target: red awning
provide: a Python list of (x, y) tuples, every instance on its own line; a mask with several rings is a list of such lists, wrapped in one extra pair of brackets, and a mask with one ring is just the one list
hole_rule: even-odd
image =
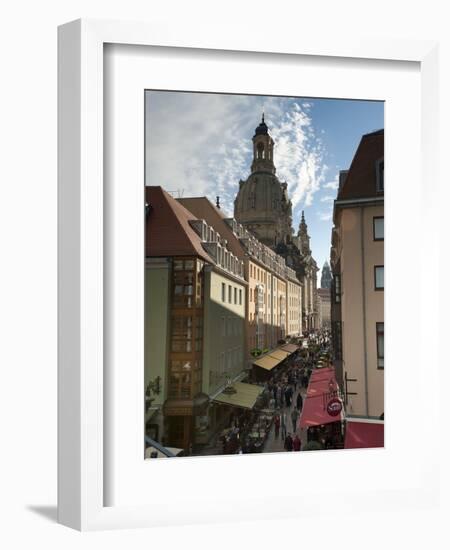
[(347, 420), (344, 447), (345, 449), (364, 448), (373, 448), (384, 447), (384, 422), (371, 422)]
[(310, 380), (315, 380), (323, 378), (332, 376), (334, 377), (335, 375), (335, 371), (334, 367), (326, 367), (318, 369), (312, 370)]
[(319, 379), (314, 380), (310, 380), (307, 390), (307, 397), (314, 397), (320, 395), (334, 392), (338, 391), (339, 387), (334, 377), (329, 375), (327, 377)]
[(328, 401), (324, 398), (324, 394), (321, 394), (316, 397), (307, 397), (304, 402), (304, 406), (300, 418), (300, 428), (310, 428), (308, 427), (323, 425), (343, 420), (343, 410), (338, 414), (333, 416), (328, 413), (327, 405)]
[[(300, 428), (305, 428), (337, 422), (343, 420), (343, 406), (338, 396), (339, 387), (335, 378), (335, 371), (333, 367), (329, 367), (312, 371), (308, 387), (306, 396), (300, 418)], [(335, 410), (337, 414), (329, 414), (329, 411), (333, 412)], [(337, 412), (340, 404), (341, 408), (340, 412)]]

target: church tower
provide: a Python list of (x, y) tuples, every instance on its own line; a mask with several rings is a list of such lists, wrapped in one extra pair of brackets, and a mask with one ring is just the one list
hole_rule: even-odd
[(252, 139), (253, 145), (253, 160), (251, 166), (251, 172), (247, 180), (239, 182), (239, 190), (234, 203), (234, 217), (256, 236), (260, 241), (270, 247), (274, 247), (281, 243), (289, 243), (292, 236), (292, 205), (287, 193), (287, 183), (278, 180), (274, 163), (274, 143), (264, 119), (264, 113), (261, 122), (257, 127)]
[(276, 171), (273, 161), (273, 152), (274, 142), (268, 132), (268, 128), (264, 120), (264, 114), (263, 112), (261, 122), (255, 130), (255, 134), (252, 139), (253, 143), (253, 161), (251, 167), (251, 173), (262, 172), (266, 172), (274, 175)]
[(247, 179), (239, 181), (239, 190), (234, 203), (234, 218), (255, 235), (255, 237), (284, 258), (288, 267), (292, 268), (302, 284), (302, 327), (308, 330), (317, 327), (317, 264), (312, 256), (308, 231), (303, 212), (296, 237), (292, 228), (292, 205), (287, 192), (287, 183), (279, 181), (276, 175), (276, 170), (274, 162), (274, 143), (264, 119), (264, 113), (261, 122), (257, 127), (252, 139), (253, 145), (253, 160), (251, 166), (251, 172)]
[(299, 225), (298, 236), (299, 250), (305, 255), (311, 255), (310, 242), (310, 238), (308, 234), (308, 230), (304, 215), (304, 211), (302, 211), (301, 220)]
[(326, 260), (322, 268), (321, 283), (321, 288), (328, 289), (332, 288), (331, 287), (332, 277), (330, 267), (327, 261)]

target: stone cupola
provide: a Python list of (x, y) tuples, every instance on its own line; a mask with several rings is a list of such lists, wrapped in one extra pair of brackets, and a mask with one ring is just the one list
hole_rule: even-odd
[(264, 114), (263, 112), (261, 122), (255, 130), (255, 133), (252, 139), (253, 143), (253, 161), (251, 167), (251, 173), (260, 172), (266, 172), (274, 175), (276, 171), (273, 161), (273, 154), (274, 142), (268, 132), (268, 128), (264, 120)]
[(287, 193), (287, 182), (281, 183), (276, 176), (276, 169), (274, 163), (274, 142), (271, 136), (263, 114), (261, 122), (256, 128), (252, 139), (253, 145), (253, 158), (251, 166), (251, 172), (248, 178), (239, 182), (239, 190), (234, 203), (234, 217), (261, 241), (268, 246), (272, 247), (284, 242), (288, 242), (291, 238), (292, 205)]

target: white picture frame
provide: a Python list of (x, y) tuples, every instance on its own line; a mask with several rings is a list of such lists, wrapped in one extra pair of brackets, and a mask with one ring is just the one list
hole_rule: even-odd
[[(217, 497), (209, 510), (205, 510), (205, 502), (190, 493), (178, 494), (179, 506), (163, 509), (139, 502), (105, 506), (105, 494), (111, 489), (106, 485), (104, 448), (105, 418), (104, 381), (105, 356), (104, 349), (104, 290), (105, 218), (103, 155), (104, 101), (104, 45), (114, 44), (196, 49), (214, 51), (254, 52), (317, 58), (360, 59), (362, 68), (366, 60), (420, 63), (420, 137), (422, 146), (420, 163), (423, 198), (429, 201), (437, 187), (436, 172), (438, 106), (436, 101), (438, 73), (437, 43), (431, 41), (359, 40), (338, 37), (314, 38), (309, 35), (261, 37), (256, 33), (243, 33), (232, 37), (226, 28), (209, 29), (203, 36), (194, 37), (181, 24), (176, 33), (156, 24), (91, 20), (80, 20), (60, 26), (58, 71), (59, 99), (59, 196), (58, 200), (59, 220), (58, 268), (59, 273), (58, 428), (58, 518), (60, 523), (81, 530), (137, 527), (214, 521), (218, 514), (225, 520), (266, 518), (264, 497), (253, 498), (253, 507)], [(439, 482), (437, 470), (429, 472), (434, 450), (431, 445), (417, 460), (417, 483), (393, 490), (388, 504), (394, 508), (412, 502), (436, 499)], [(437, 318), (437, 300), (434, 294), (420, 306), (420, 315)], [(431, 212), (425, 212), (428, 222), (420, 239), (432, 239), (436, 228)], [(432, 326), (418, 322), (421, 340), (433, 341)], [(300, 505), (296, 508), (281, 507), (278, 515), (302, 515), (308, 509)], [(437, 348), (428, 352), (431, 376), (437, 377)], [(314, 495), (309, 495), (308, 506), (320, 506), (325, 491), (322, 486)], [(180, 460), (176, 468), (192, 468), (201, 473), (200, 461)], [(161, 461), (159, 475), (168, 475), (169, 461)], [(427, 277), (432, 266), (421, 266), (423, 280)], [(430, 252), (431, 265), (437, 253), (433, 248)], [(430, 409), (430, 426), (436, 411)], [(312, 458), (309, 452), (306, 464), (309, 468)], [(241, 457), (246, 461), (263, 457)], [(378, 496), (373, 499), (374, 509), (378, 504)], [(265, 497), (271, 498), (269, 486)], [(227, 460), (212, 457), (204, 460)], [(419, 285), (421, 296), (426, 290)]]

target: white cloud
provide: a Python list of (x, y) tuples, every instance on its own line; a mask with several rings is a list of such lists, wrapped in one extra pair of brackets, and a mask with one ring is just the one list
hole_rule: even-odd
[(323, 185), (322, 187), (326, 189), (332, 189), (337, 190), (339, 186), (339, 177), (337, 173), (334, 179), (334, 180), (328, 182)]
[(251, 153), (251, 142), (248, 138), (248, 132), (261, 115), (261, 105), (252, 105), (249, 96), (233, 96), (210, 94), (196, 94), (161, 92), (148, 92), (146, 98), (146, 185), (160, 185), (167, 190), (182, 190), (183, 196), (199, 196), (206, 195), (213, 201), (218, 194), (226, 212), (231, 215), (233, 211), (233, 202), (240, 178), (249, 171), (248, 160)]
[(332, 219), (333, 211), (331, 208), (330, 210), (324, 211), (319, 211), (317, 214), (318, 218), (322, 221), (329, 221)]
[(299, 210), (300, 205), (311, 206), (313, 202), (315, 193), (319, 190), (328, 168), (323, 162), (324, 154), (323, 145), (316, 135), (309, 114), (298, 103), (294, 102), (291, 109), (286, 110), (282, 115), (281, 119), (271, 127), (271, 134), (275, 142), (274, 159), (277, 169), (277, 174), (280, 180), (288, 182), (288, 189), (292, 202), (294, 212)]
[(324, 152), (322, 142), (316, 135), (310, 114), (311, 103), (298, 101), (291, 98), (209, 94), (194, 94), (174, 92), (148, 92), (146, 98), (146, 185), (160, 185), (168, 190), (181, 190), (184, 196), (198, 196), (205, 195), (213, 201), (219, 194), (223, 211), (232, 216), (239, 180), (249, 176), (252, 153), (252, 136), (264, 109), (266, 123), (275, 142), (274, 159), (280, 181), (286, 181), (296, 220), (302, 207), (312, 205), (317, 192), (323, 184), (328, 168), (324, 162)]
[(321, 196), (320, 202), (333, 202), (335, 200), (335, 196), (327, 195), (322, 197)]

